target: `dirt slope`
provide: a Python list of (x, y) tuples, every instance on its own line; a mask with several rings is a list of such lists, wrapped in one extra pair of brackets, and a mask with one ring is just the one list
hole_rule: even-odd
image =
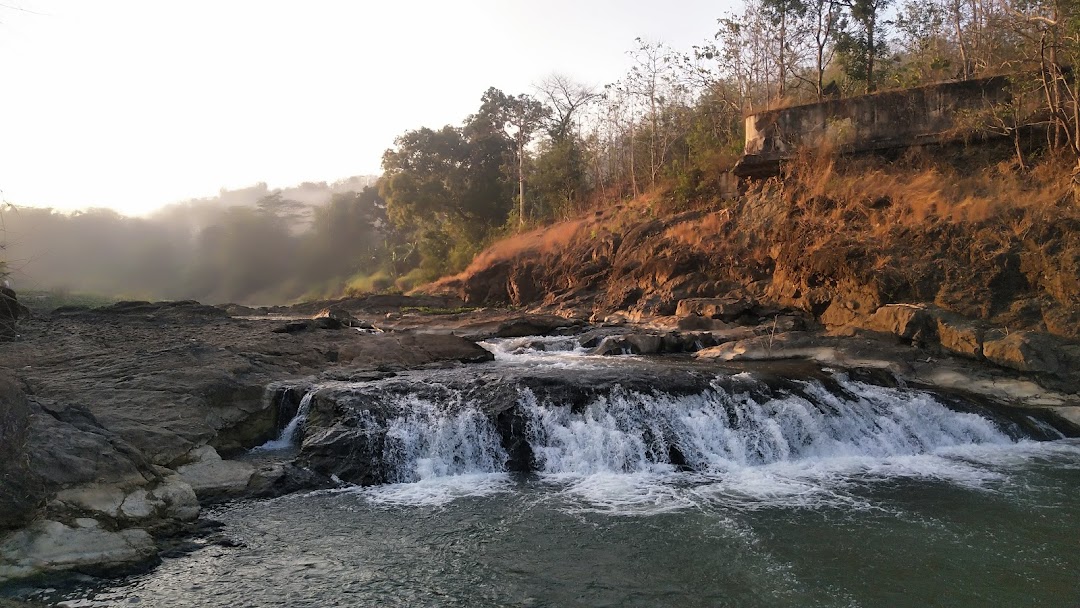
[(480, 255), (466, 271), (427, 287), (427, 292), (457, 295), (471, 305), (540, 305), (569, 316), (622, 311), (644, 315), (673, 315), (680, 299), (736, 294), (809, 312), (834, 327), (868, 315), (885, 303), (928, 303), (1008, 330), (1031, 329), (1074, 340), (1080, 338), (1080, 214), (1073, 194), (1052, 184), (1019, 185), (986, 176), (977, 195), (951, 190), (958, 177), (936, 172), (893, 175), (876, 169), (840, 175), (829, 165), (824, 182), (771, 182), (754, 188), (740, 200), (705, 205), (694, 211), (664, 214), (653, 204), (622, 205), (501, 241)]

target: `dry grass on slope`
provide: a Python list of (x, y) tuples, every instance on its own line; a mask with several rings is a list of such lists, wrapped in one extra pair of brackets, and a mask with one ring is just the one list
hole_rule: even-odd
[(960, 166), (918, 155), (895, 163), (866, 159), (842, 162), (807, 155), (797, 160), (787, 181), (768, 181), (751, 190), (738, 209), (744, 248), (762, 247), (762, 241), (782, 241), (784, 251), (775, 256), (781, 265), (807, 267), (819, 260), (839, 260), (830, 271), (872, 282), (884, 301), (930, 301), (961, 313), (1015, 327), (1033, 327), (1072, 337), (1080, 337), (1080, 210), (1070, 161), (1047, 157), (1024, 173), (1006, 163)]
[(893, 163), (875, 159), (842, 160), (807, 156), (798, 160), (787, 178), (756, 183), (737, 200), (701, 201), (684, 212), (665, 211), (662, 195), (655, 194), (503, 240), (479, 255), (465, 272), (428, 287), (433, 291), (449, 291), (475, 302), (529, 304), (570, 299), (600, 311), (639, 310), (648, 314), (670, 314), (680, 298), (719, 296), (736, 289), (819, 314), (833, 302), (859, 300), (861, 311), (891, 302), (927, 302), (1013, 329), (1037, 329), (1080, 339), (1080, 213), (1068, 162), (1046, 158), (1025, 173), (984, 161), (963, 166), (917, 156)]

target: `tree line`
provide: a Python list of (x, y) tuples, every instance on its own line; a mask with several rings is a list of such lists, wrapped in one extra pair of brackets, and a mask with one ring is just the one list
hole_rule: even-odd
[[(1080, 159), (1080, 89), (1070, 67), (1080, 62), (1080, 4), (1074, 0), (746, 0), (740, 10), (719, 17), (715, 37), (687, 50), (639, 38), (628, 52), (630, 68), (615, 81), (600, 87), (555, 74), (535, 84), (533, 91), (508, 93), (493, 87), (482, 93), (476, 111), (457, 125), (425, 126), (403, 133), (382, 156), (383, 173), (375, 186), (335, 192), (332, 199), (303, 214), (295, 192), (262, 192), (255, 207), (214, 208), (214, 221), (182, 231), (182, 213), (158, 224), (92, 211), (55, 221), (57, 236), (37, 234), (53, 243), (73, 242), (78, 234), (105, 234), (138, 224), (138, 238), (102, 237), (100, 244), (129, 278), (92, 281), (96, 267), (68, 271), (70, 285), (119, 292), (137, 285), (162, 296), (257, 302), (369, 290), (405, 289), (464, 268), (479, 250), (500, 237), (650, 191), (661, 191), (672, 206), (716, 197), (743, 148), (745, 115), (776, 107), (945, 80), (960, 80), (999, 74), (1013, 75), (1039, 107), (1025, 115), (1046, 125), (1051, 147)], [(1001, 133), (1016, 132), (1020, 113), (993, 117), (989, 128)]]
[(483, 94), (478, 111), (459, 125), (405, 132), (385, 154), (379, 187), (393, 224), (419, 252), (420, 272), (426, 279), (463, 268), (482, 245), (519, 227), (568, 217), (602, 201), (620, 200), (660, 186), (674, 203), (716, 196), (726, 173), (743, 150), (745, 115), (767, 109), (890, 88), (1003, 74), (1016, 77), (1015, 89), (1027, 91), (1039, 107), (1032, 113), (981, 117), (992, 124), (972, 126), (1004, 134), (1017, 132), (1025, 119), (1047, 124), (1052, 146), (1080, 158), (1080, 91), (1069, 67), (1080, 62), (1080, 4), (1074, 0), (746, 0), (740, 11), (722, 15), (714, 38), (686, 51), (639, 38), (630, 53), (631, 68), (616, 81), (598, 88), (556, 74), (537, 84), (531, 93), (508, 94), (493, 88)]
[[(48, 208), (8, 207), (2, 211), (4, 247), (10, 278), (20, 292), (46, 289), (144, 299), (195, 299), (215, 303), (234, 302), (268, 304), (338, 295), (361, 272), (361, 279), (388, 277), (393, 269), (382, 269), (383, 251), (392, 247), (384, 206), (374, 186), (334, 192), (314, 184), (286, 191), (300, 198), (303, 189), (312, 203), (303, 203), (261, 185), (240, 191), (222, 192), (222, 196), (169, 206), (145, 218), (127, 217), (103, 207), (65, 214)], [(386, 279), (380, 284), (355, 286), (361, 290), (385, 289), (393, 285)]]

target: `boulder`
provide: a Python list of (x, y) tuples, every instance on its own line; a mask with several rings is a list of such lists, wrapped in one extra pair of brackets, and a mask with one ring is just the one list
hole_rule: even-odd
[(820, 316), (820, 322), (830, 330), (835, 331), (847, 329), (849, 332), (851, 325), (861, 318), (861, 314), (853, 308), (854, 302), (846, 302), (839, 299), (833, 299)]
[(90, 485), (62, 490), (57, 494), (56, 499), (70, 508), (84, 511), (93, 512), (115, 518), (120, 515), (120, 510), (125, 498), (124, 490), (116, 486), (94, 484)]
[(147, 530), (135, 528), (114, 532), (102, 528), (97, 520), (90, 518), (79, 518), (72, 527), (57, 521), (41, 520), (28, 527), (10, 534), (0, 542), (0, 582), (60, 570), (72, 570), (99, 573), (121, 568), (137, 566), (156, 559), (157, 547)]
[(984, 330), (981, 324), (963, 317), (942, 311), (937, 311), (934, 315), (936, 335), (942, 349), (951, 353), (970, 358), (979, 359), (983, 358), (983, 342)]
[(682, 317), (679, 317), (676, 323), (676, 327), (681, 330), (696, 331), (724, 330), (734, 327), (733, 325), (718, 319), (709, 318), (696, 313), (692, 313)]
[(274, 333), (283, 333), (290, 334), (308, 331), (315, 328), (315, 322), (310, 320), (303, 320), (299, 321), (288, 321), (270, 330)]
[(751, 339), (761, 334), (755, 328), (747, 327), (736, 327), (729, 329), (712, 331), (708, 332), (709, 338), (713, 345), (718, 345), (734, 341)]
[(1061, 349), (1062, 345), (1051, 336), (1029, 331), (1018, 331), (1003, 335), (999, 331), (985, 337), (983, 345), (983, 354), (986, 359), (1000, 366), (1026, 372), (1056, 374), (1063, 371)]
[(815, 348), (813, 337), (805, 332), (789, 332), (781, 334), (756, 336), (751, 338), (727, 342), (714, 347), (703, 349), (695, 353), (695, 357), (705, 359), (715, 359), (725, 361), (773, 360), (797, 358), (812, 358), (816, 356), (819, 349)]
[(195, 463), (179, 466), (177, 470), (182, 481), (189, 485), (199, 499), (206, 500), (221, 500), (244, 495), (256, 469), (249, 463), (231, 460), (223, 460), (211, 446), (204, 446), (197, 450)]
[(220, 308), (226, 311), (230, 316), (239, 317), (245, 316), (249, 317), (254, 316), (261, 316), (266, 314), (266, 309), (258, 309), (239, 304), (231, 303), (220, 305)]
[(626, 334), (622, 335), (605, 337), (600, 343), (590, 354), (595, 355), (623, 355), (627, 354), (640, 355), (654, 354), (660, 352), (664, 344), (664, 339), (660, 335), (642, 334)]
[(190, 300), (179, 301), (123, 301), (110, 305), (94, 309), (94, 313), (107, 315), (141, 317), (159, 319), (180, 320), (186, 318), (204, 319), (223, 318), (229, 317), (229, 313), (224, 309)]
[(196, 494), (191, 486), (178, 475), (168, 475), (157, 486), (150, 491), (149, 498), (160, 502), (162, 506), (160, 513), (162, 517), (183, 521), (191, 521), (198, 518), (200, 511), (200, 506)]
[(612, 336), (619, 336), (628, 334), (628, 330), (623, 328), (598, 328), (580, 334), (577, 338), (579, 344), (584, 348), (594, 349), (606, 338)]
[(57, 493), (55, 501), (50, 504), (50, 512), (72, 513), (132, 522), (156, 522), (164, 520), (190, 521), (197, 518), (200, 509), (198, 501), (192, 487), (177, 475), (171, 474), (152, 487), (140, 487), (127, 491), (118, 486), (103, 484), (91, 484), (65, 489)]
[(919, 305), (905, 304), (888, 304), (878, 308), (865, 322), (864, 327), (869, 330), (892, 334), (905, 341), (924, 342), (928, 339), (934, 320), (925, 307)]
[(373, 327), (371, 323), (359, 320), (346, 310), (335, 307), (329, 307), (321, 310), (311, 317), (318, 327), (325, 329), (337, 329), (343, 327), (350, 327), (362, 329), (372, 329)]
[(491, 321), (486, 320), (478, 323), (472, 323), (461, 326), (457, 331), (461, 336), (474, 340), (481, 340), (493, 338), (511, 338), (533, 336), (542, 336), (554, 334), (581, 326), (581, 321), (552, 315), (536, 314), (524, 314), (506, 319)]
[(685, 317), (692, 314), (711, 319), (719, 319), (725, 321), (732, 321), (754, 309), (755, 301), (747, 297), (727, 297), (723, 298), (693, 298), (680, 300), (676, 308), (676, 316)]

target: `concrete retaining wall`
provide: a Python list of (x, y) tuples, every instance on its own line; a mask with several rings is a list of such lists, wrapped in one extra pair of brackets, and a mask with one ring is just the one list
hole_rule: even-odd
[(827, 101), (762, 112), (746, 117), (745, 154), (734, 170), (737, 176), (762, 176), (776, 174), (782, 161), (791, 157), (798, 148), (805, 145), (834, 149), (843, 152), (860, 152), (944, 143), (955, 140), (970, 132), (970, 121), (977, 113), (990, 112), (1013, 100), (1009, 77), (998, 76), (973, 80), (933, 84), (919, 87)]

